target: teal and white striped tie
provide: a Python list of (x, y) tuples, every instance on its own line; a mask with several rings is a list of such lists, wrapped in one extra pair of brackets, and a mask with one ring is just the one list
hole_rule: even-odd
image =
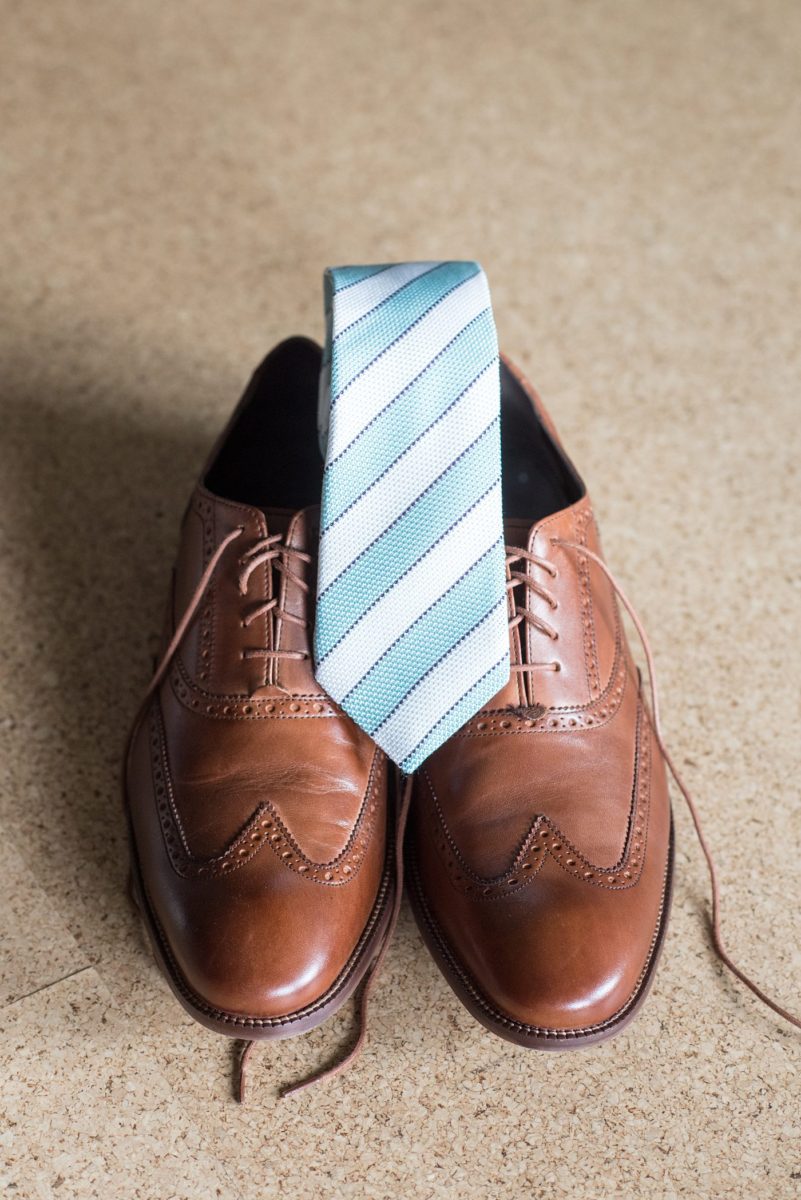
[(322, 498), (315, 638), (316, 677), (322, 686), (405, 772), (412, 771), (498, 691), (510, 673), (500, 474), (499, 371), (497, 340), (486, 276), (475, 262), (425, 262), (378, 266), (335, 266), (324, 273), (327, 333), (321, 380), (320, 424), (326, 460)]

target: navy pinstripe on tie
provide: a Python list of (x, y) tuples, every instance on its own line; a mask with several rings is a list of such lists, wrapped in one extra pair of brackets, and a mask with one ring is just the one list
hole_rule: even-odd
[(427, 262), (329, 269), (325, 275), (327, 334), (321, 381), (321, 429), (326, 455), (322, 501), (315, 639), (316, 679), (405, 771), (411, 772), (499, 690), (509, 677), (509, 650), (500, 479), (499, 376), (497, 340), (485, 274), (475, 262)]

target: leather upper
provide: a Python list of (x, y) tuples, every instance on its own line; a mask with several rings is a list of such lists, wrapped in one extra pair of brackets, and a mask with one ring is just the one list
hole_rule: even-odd
[[(669, 860), (670, 811), (664, 770), (610, 583), (582, 548), (602, 554), (590, 500), (584, 494), (573, 503), (530, 524), (520, 518), (507, 520), (510, 584), (516, 571), (526, 577), (510, 590), (509, 621), (525, 605), (532, 615), (510, 629), (512, 664), (538, 666), (513, 672), (507, 685), (419, 770), (415, 787), (412, 859), (423, 898), (462, 985), (495, 1020), (543, 1032), (573, 1035), (612, 1023), (633, 999), (646, 974), (663, 916)], [(553, 428), (532, 388), (518, 375), (532, 406), (532, 417), (553, 434)], [(515, 561), (515, 547), (529, 555)]]
[[(318, 522), (318, 509), (266, 510), (215, 496), (202, 484), (197, 487), (184, 515), (167, 622), (167, 637), (190, 602), (206, 563), (228, 534), (241, 530), (225, 551), (160, 688), (140, 718), (129, 749), (126, 791), (135, 851), (147, 903), (173, 971), (192, 994), (195, 1005), (224, 1022), (226, 1013), (277, 1021), (316, 1003), (331, 989), (358, 951), (385, 884), (387, 765), (384, 755), (320, 690), (313, 677), (310, 640)], [(244, 573), (243, 566), (274, 533), (273, 556)]]

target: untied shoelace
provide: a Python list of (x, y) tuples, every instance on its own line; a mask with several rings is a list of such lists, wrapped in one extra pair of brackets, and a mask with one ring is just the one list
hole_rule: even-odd
[[(563, 546), (591, 559), (602, 571), (634, 624), (646, 658), (654, 735), (667, 766), (686, 804), (707, 865), (711, 888), (712, 910), (711, 928), (713, 948), (728, 970), (770, 1009), (796, 1028), (801, 1029), (801, 1020), (771, 998), (732, 959), (724, 943), (720, 926), (720, 889), (714, 857), (704, 834), (697, 806), (665, 744), (661, 726), (658, 684), (650, 642), (634, 607), (614, 575), (601, 558), (586, 546), (559, 538), (551, 538), (551, 544)], [(285, 1087), (278, 1094), (285, 1097), (345, 1071), (360, 1054), (366, 1041), (368, 1001), (382, 967), (397, 924), (403, 889), (403, 843), (411, 798), (413, 777), (403, 779), (395, 823), (394, 852), (395, 888), (390, 918), (378, 952), (366, 975), (357, 998), (358, 1014), (358, 1034), (353, 1046), (339, 1062), (299, 1082)], [(218, 564), (229, 545), (245, 531), (238, 526), (220, 542), (205, 568), (148, 686), (140, 710), (141, 714), (162, 681), (178, 648), (193, 620)], [(278, 559), (301, 552), (285, 547), (276, 535), (259, 541), (244, 560), (240, 580), (244, 589), (258, 556)], [(255, 1041), (245, 1043), (239, 1059), (237, 1098), (245, 1102), (247, 1069)], [(517, 547), (507, 547), (508, 562), (523, 559), (547, 569), (549, 562)], [(547, 623), (535, 618), (533, 624), (548, 636), (554, 635)], [(526, 618), (527, 610), (517, 610), (510, 623), (513, 627)], [(532, 586), (529, 576), (512, 574), (514, 587), (519, 582)], [(553, 664), (524, 664), (516, 669), (546, 668)], [(285, 652), (293, 657), (305, 657), (304, 652)], [(535, 584), (532, 589), (541, 597), (544, 591)], [(281, 655), (281, 651), (261, 651), (266, 655)], [(264, 612), (272, 602), (266, 602), (257, 612)]]
[[(348, 1053), (330, 1068), (281, 1090), (282, 1097), (342, 1072), (359, 1056), (367, 1034), (367, 1010), (370, 993), (381, 968), (398, 920), (402, 895), (404, 833), (411, 795), (411, 778), (406, 778), (401, 789), (394, 831), (394, 866), (395, 888), (389, 920), (378, 951), (362, 983), (357, 999), (359, 1014), (357, 1039)], [(132, 728), (136, 729), (148, 704), (160, 685), (199, 608), (218, 565), (229, 546), (244, 533), (244, 526), (238, 526), (227, 534), (216, 548), (204, 570), (149, 683)], [(286, 576), (307, 591), (309, 586), (291, 571), (285, 560), (294, 556), (307, 563), (312, 556), (284, 544), (278, 534), (258, 539), (240, 560), (239, 591), (244, 598), (251, 573), (263, 562), (270, 561)], [(247, 1068), (256, 1041), (246, 1041), (238, 1059), (237, 1098), (241, 1104), (245, 1100)], [(298, 624), (307, 624), (302, 618), (294, 617), (278, 607), (277, 599), (260, 602), (244, 620), (245, 627), (259, 616), (271, 611)], [(305, 652), (264, 648), (244, 652), (246, 657), (286, 658), (301, 659), (307, 657)]]

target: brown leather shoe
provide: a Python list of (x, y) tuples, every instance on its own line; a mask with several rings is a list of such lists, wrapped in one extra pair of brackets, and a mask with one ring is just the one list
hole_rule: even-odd
[(545, 1049), (577, 1047), (613, 1035), (637, 1012), (651, 981), (667, 923), (672, 869), (672, 824), (664, 767), (610, 582), (593, 556), (601, 553), (590, 500), (533, 388), (505, 361), (502, 365), (502, 433), (512, 671), (510, 682), (420, 769), (415, 780), (409, 852), (410, 889), (420, 929), (445, 976), (469, 1010), (492, 1031), (519, 1044)]
[(318, 1025), (349, 997), (377, 955), (389, 921), (393, 890), (387, 853), (387, 762), (371, 740), (321, 692), (313, 677), (310, 638), (322, 464), (317, 450), (316, 411), (320, 349), (297, 337), (274, 349), (258, 370), (212, 455), (185, 513), (174, 574), (162, 663), (133, 729), (126, 759), (125, 800), (131, 835), (132, 887), (158, 960), (177, 998), (197, 1021), (220, 1033), (248, 1039), (290, 1036)]

